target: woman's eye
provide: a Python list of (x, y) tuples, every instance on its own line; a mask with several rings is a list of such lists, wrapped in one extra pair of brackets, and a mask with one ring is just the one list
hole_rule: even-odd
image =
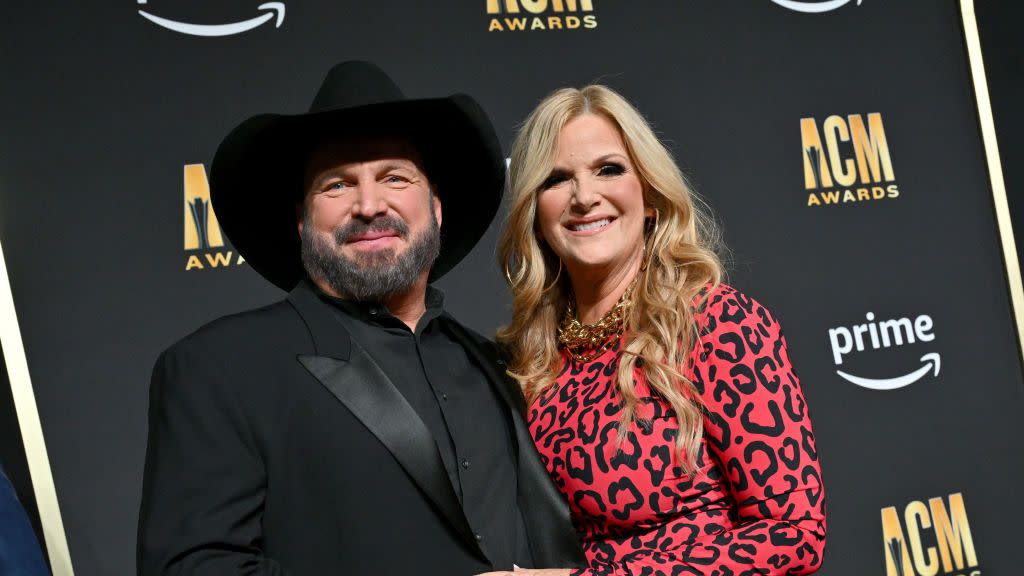
[(625, 172), (625, 168), (621, 165), (617, 164), (605, 164), (599, 168), (598, 175), (603, 176), (614, 176), (623, 174)]
[(541, 191), (555, 186), (567, 180), (566, 176), (559, 174), (553, 174), (543, 181), (540, 187)]

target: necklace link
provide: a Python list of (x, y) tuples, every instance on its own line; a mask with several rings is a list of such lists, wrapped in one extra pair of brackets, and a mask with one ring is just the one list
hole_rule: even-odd
[(571, 297), (558, 330), (558, 344), (565, 348), (574, 361), (581, 364), (589, 362), (602, 354), (621, 340), (626, 312), (632, 304), (632, 295), (639, 276), (637, 275), (612, 309), (596, 322), (589, 324), (581, 323), (576, 316), (575, 304)]

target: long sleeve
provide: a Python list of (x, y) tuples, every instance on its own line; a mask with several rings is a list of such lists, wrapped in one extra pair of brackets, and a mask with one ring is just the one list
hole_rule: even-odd
[(781, 326), (765, 307), (733, 289), (717, 293), (719, 300), (710, 302), (709, 326), (714, 328), (702, 338), (702, 346), (694, 365), (694, 377), (707, 410), (705, 434), (710, 455), (717, 462), (737, 506), (739, 525), (710, 542), (689, 548), (687, 556), (690, 563), (709, 562), (705, 566), (723, 571), (726, 567), (738, 574), (756, 567), (760, 574), (806, 574), (816, 571), (821, 564), (825, 540), (825, 504), (823, 487), (813, 431), (800, 384), (791, 364)]
[(261, 552), (261, 519), (266, 487), (265, 467), (244, 412), (244, 406), (235, 390), (238, 384), (225, 378), (212, 358), (199, 346), (186, 340), (161, 355), (155, 366), (150, 393), (149, 432), (138, 538), (138, 573), (142, 576), (185, 574), (192, 576), (212, 575), (286, 576), (285, 570)]
[(28, 517), (18, 498), (12, 485), (0, 466), (0, 574), (16, 574), (22, 576), (46, 576), (50, 574), (42, 555), (42, 551), (34, 533)]
[(572, 572), (575, 576), (689, 574), (714, 575), (796, 575), (813, 573), (821, 566), (825, 541), (825, 500), (815, 441), (807, 407), (778, 322), (767, 309), (729, 286), (714, 292), (707, 306), (701, 339), (692, 356), (692, 377), (705, 405), (705, 449), (698, 464), (707, 463), (708, 485), (721, 486), (732, 498), (727, 521), (703, 526), (700, 534), (681, 546), (678, 541), (685, 532), (652, 528), (635, 547), (605, 563), (597, 555), (591, 557), (591, 569)]

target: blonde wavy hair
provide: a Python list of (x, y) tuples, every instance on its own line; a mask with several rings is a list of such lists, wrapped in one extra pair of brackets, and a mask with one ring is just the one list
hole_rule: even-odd
[(571, 285), (564, 277), (559, 279), (561, 265), (557, 256), (539, 238), (536, 207), (539, 190), (553, 168), (560, 131), (570, 120), (585, 114), (599, 114), (617, 126), (643, 186), (644, 205), (656, 209), (657, 219), (645, 226), (646, 267), (641, 270), (628, 311), (615, 382), (624, 403), (617, 436), (625, 439), (630, 424), (638, 420), (635, 370), (641, 370), (652, 391), (671, 404), (680, 425), (676, 440), (683, 470), (694, 472), (703, 432), (703, 406), (694, 385), (685, 375), (686, 362), (699, 337), (691, 308), (703, 305), (706, 285), (718, 286), (723, 274), (719, 256), (720, 236), (703, 202), (693, 193), (666, 147), (661, 143), (641, 114), (617, 92), (599, 84), (578, 89), (564, 88), (549, 94), (528, 117), (514, 142), (509, 170), (510, 211), (499, 244), (499, 261), (509, 280), (513, 297), (512, 322), (498, 331), (497, 338), (512, 354), (508, 373), (520, 383), (530, 404), (555, 383), (563, 365), (557, 343), (557, 328), (571, 295)]

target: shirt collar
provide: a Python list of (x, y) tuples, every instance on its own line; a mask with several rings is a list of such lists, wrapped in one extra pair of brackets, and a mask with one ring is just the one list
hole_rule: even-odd
[[(408, 327), (391, 313), (386, 306), (378, 302), (350, 300), (335, 297), (324, 293), (315, 283), (310, 282), (319, 297), (350, 317), (369, 324), (386, 328), (399, 327), (408, 331)], [(416, 332), (419, 333), (435, 319), (441, 316), (444, 312), (444, 292), (431, 285), (427, 285), (425, 296), (425, 312), (418, 322)]]

